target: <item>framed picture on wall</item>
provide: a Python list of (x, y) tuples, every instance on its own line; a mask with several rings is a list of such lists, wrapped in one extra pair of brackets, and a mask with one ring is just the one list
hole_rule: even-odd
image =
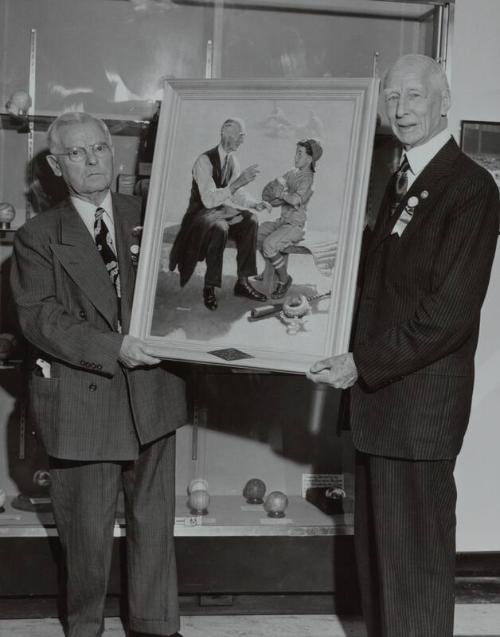
[(461, 128), (461, 146), (462, 150), (478, 163), (485, 168), (491, 173), (500, 189), (500, 123), (463, 120)]
[[(378, 79), (331, 79), (292, 80), (167, 80), (164, 89), (143, 230), (130, 333), (144, 339), (160, 358), (265, 370), (305, 372), (316, 359), (348, 350), (361, 238), (364, 226), (378, 98)], [(229, 174), (224, 166), (226, 153), (219, 151), (223, 124), (229, 120), (243, 133), (230, 153)], [(213, 280), (213, 250), (222, 255), (220, 280), (215, 282), (216, 307), (208, 308), (205, 293), (208, 260)], [(263, 237), (286, 222), (295, 227), (284, 243), (278, 243), (264, 255)], [(273, 251), (282, 256), (288, 276), (286, 291), (280, 298)], [(262, 296), (257, 300), (240, 293), (237, 281), (245, 281)], [(236, 190), (238, 175), (252, 173), (253, 179)], [(298, 197), (290, 197), (305, 176), (308, 186)], [(210, 223), (199, 232), (199, 215), (209, 215)], [(311, 158), (301, 163), (299, 147)], [(220, 246), (221, 226), (226, 243)]]

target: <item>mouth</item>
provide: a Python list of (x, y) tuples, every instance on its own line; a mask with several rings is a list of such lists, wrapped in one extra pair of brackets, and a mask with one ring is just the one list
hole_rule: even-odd
[(416, 127), (416, 124), (412, 123), (403, 124), (401, 123), (397, 123), (397, 128), (402, 131), (405, 132), (410, 131)]

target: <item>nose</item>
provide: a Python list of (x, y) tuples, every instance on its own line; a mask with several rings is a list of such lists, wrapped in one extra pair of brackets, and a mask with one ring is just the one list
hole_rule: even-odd
[(91, 165), (95, 165), (97, 162), (97, 157), (92, 147), (88, 147), (87, 149), (86, 147), (86, 163)]
[(403, 117), (408, 111), (408, 104), (406, 96), (404, 94), (400, 96), (399, 96), (396, 109), (396, 117), (399, 118)]

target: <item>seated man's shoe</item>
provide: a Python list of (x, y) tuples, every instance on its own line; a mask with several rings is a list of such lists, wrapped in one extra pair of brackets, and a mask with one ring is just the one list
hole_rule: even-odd
[(214, 286), (205, 286), (203, 289), (203, 298), (205, 306), (210, 310), (214, 310), (218, 307)]
[(266, 296), (258, 291), (254, 288), (247, 282), (237, 281), (234, 288), (234, 294), (237, 296), (245, 297), (250, 299), (254, 301), (263, 301), (268, 300)]
[(290, 287), (292, 283), (292, 277), (288, 275), (286, 282), (278, 281), (277, 285), (271, 295), (272, 299), (279, 299), (285, 296)]

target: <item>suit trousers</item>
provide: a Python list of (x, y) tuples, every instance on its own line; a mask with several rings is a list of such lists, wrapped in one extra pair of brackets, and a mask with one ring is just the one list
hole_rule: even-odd
[(208, 214), (200, 215), (196, 223), (210, 225), (210, 231), (207, 235), (206, 260), (205, 286), (221, 287), (223, 263), (223, 255), (228, 237), (235, 241), (237, 250), (237, 277), (247, 277), (257, 274), (256, 261), (257, 240), (258, 222), (254, 213), (247, 211), (242, 211), (240, 215), (244, 218), (239, 222), (231, 225), (224, 219), (215, 219), (216, 215)]
[(115, 462), (80, 462), (50, 458), (52, 483), (51, 492), (54, 515), (65, 557), (67, 572), (67, 607), (68, 637), (97, 637), (102, 634), (104, 606), (110, 570), (117, 499), (122, 486), (125, 503), (129, 621), (132, 630), (162, 634), (174, 634), (179, 628), (178, 595), (173, 533), (175, 517), (175, 434), (170, 434), (141, 448), (139, 456), (135, 461)]
[(454, 617), (455, 535), (456, 522), (455, 517), (456, 491), (453, 473), (455, 464), (454, 460), (416, 461), (376, 456), (357, 452), (356, 461), (355, 526), (355, 547), (363, 613), (369, 637), (452, 637)]

